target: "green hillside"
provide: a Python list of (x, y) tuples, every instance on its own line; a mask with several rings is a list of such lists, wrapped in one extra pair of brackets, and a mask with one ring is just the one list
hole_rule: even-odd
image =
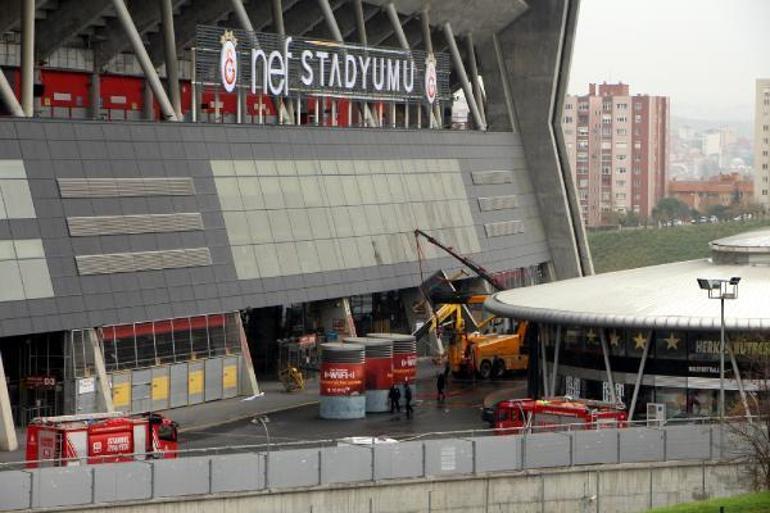
[(648, 513), (719, 513), (720, 506), (724, 507), (724, 513), (764, 513), (770, 511), (770, 492), (761, 492), (761, 493), (742, 495), (729, 498), (721, 498), (683, 504), (650, 510)]
[(764, 219), (752, 221), (711, 224), (696, 224), (654, 229), (626, 229), (618, 231), (588, 232), (588, 239), (595, 270), (599, 273), (706, 257), (710, 254), (708, 244), (712, 240), (764, 227), (770, 227), (770, 220)]

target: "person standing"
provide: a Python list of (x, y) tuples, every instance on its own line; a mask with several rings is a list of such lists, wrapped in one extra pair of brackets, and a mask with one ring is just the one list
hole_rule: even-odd
[(412, 389), (407, 379), (404, 384), (404, 388), (405, 408), (407, 420), (411, 418), (413, 411), (411, 403), (412, 399)]
[(437, 376), (437, 384), (436, 382), (437, 390), (437, 401), (440, 403), (445, 401), (446, 399), (445, 389), (446, 385), (446, 379), (445, 374), (439, 373)]
[(400, 395), (401, 395), (399, 390), (394, 383), (389, 390), (388, 396), (390, 403), (390, 409), (391, 413), (400, 412)]

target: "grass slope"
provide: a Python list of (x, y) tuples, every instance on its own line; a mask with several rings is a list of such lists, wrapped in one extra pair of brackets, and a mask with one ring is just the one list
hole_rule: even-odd
[(708, 242), (720, 238), (756, 229), (770, 227), (770, 219), (754, 221), (687, 225), (656, 229), (629, 229), (618, 231), (588, 232), (588, 240), (596, 273), (600, 273), (632, 268), (707, 257), (710, 253)]
[(740, 495), (728, 498), (721, 498), (682, 504), (674, 506), (650, 510), (648, 513), (718, 513), (720, 506), (723, 506), (725, 513), (765, 513), (770, 511), (770, 492), (761, 492), (752, 494)]

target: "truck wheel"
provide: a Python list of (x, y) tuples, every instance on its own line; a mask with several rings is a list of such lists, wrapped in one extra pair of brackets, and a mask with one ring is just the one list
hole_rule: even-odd
[(492, 374), (492, 363), (488, 360), (483, 360), (479, 367), (479, 374), (482, 379), (489, 379)]
[(494, 379), (499, 379), (503, 378), (506, 372), (505, 362), (501, 358), (494, 363), (492, 370), (492, 375)]

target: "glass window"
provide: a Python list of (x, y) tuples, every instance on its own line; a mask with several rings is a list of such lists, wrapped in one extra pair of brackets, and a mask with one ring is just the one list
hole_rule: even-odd
[(281, 273), (277, 255), (275, 250), (275, 246), (271, 244), (259, 245), (252, 246), (259, 271), (260, 277), (265, 278), (279, 276)]
[(260, 177), (259, 181), (263, 196), (265, 207), (269, 209), (279, 209), (284, 208), (284, 199), (279, 180), (278, 178), (264, 177)]
[(297, 255), (296, 245), (292, 242), (288, 242), (275, 245), (279, 266), (283, 275), (290, 275), (299, 274), (302, 272)]
[(660, 403), (664, 403), (666, 406), (666, 418), (675, 418), (687, 416), (687, 397), (686, 390), (684, 389), (669, 387), (658, 387), (655, 391), (655, 402)]
[(273, 210), (268, 212), (269, 221), (273, 238), (276, 241), (292, 241), (292, 230), (287, 211), (283, 210)]

